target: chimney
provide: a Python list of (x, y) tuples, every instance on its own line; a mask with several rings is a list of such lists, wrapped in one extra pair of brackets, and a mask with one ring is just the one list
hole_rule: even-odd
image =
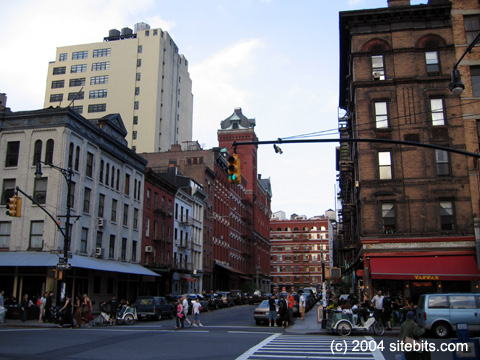
[(410, 4), (410, 0), (387, 0), (388, 4), (388, 7), (399, 7), (404, 6), (404, 7), (412, 5)]

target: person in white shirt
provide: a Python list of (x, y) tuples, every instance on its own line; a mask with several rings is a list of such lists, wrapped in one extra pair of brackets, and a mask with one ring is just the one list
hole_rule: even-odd
[(374, 308), (374, 316), (376, 320), (377, 321), (382, 323), (382, 317), (384, 309), (383, 307), (383, 303), (384, 297), (381, 290), (378, 290), (377, 295), (373, 297), (371, 303)]
[(183, 300), (182, 302), (184, 317), (184, 321), (187, 321), (190, 327), (194, 324), (187, 318), (189, 306), (188, 301), (186, 297), (187, 296), (183, 296)]
[(200, 327), (204, 326), (200, 323), (199, 316), (200, 318), (200, 310), (201, 308), (200, 299), (201, 298), (197, 297), (196, 301), (192, 303), (193, 314), (194, 316), (193, 326), (196, 327), (200, 326)]
[(298, 294), (299, 296), (299, 309), (301, 316), (301, 320), (305, 320), (306, 302), (306, 300), (302, 290), (299, 290)]

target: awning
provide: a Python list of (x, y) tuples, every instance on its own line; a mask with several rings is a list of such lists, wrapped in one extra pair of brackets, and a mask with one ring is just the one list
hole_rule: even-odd
[(440, 256), (396, 257), (370, 257), (370, 263), (372, 279), (418, 280), (464, 280), (468, 281), (475, 280), (480, 280), (480, 271), (478, 268), (477, 263), (473, 254), (468, 256)]
[[(160, 276), (154, 272), (149, 270), (142, 266), (137, 264), (105, 260), (84, 256), (74, 255), (68, 259), (68, 263), (74, 268), (83, 268), (95, 270), (133, 274), (139, 275)], [(27, 266), (31, 267), (36, 266), (55, 267), (59, 262), (59, 256), (48, 252), (0, 252), (0, 266)]]
[(220, 263), (216, 262), (215, 265), (227, 270), (231, 272), (239, 274), (244, 274), (239, 271), (228, 265), (227, 265)]

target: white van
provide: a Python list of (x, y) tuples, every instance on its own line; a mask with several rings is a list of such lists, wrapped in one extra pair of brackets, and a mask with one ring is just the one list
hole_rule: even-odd
[(425, 294), (420, 296), (416, 311), (418, 325), (432, 331), (438, 338), (446, 338), (455, 330), (458, 323), (467, 323), (470, 331), (480, 331), (480, 294), (459, 293), (445, 294), (438, 293), (436, 294)]

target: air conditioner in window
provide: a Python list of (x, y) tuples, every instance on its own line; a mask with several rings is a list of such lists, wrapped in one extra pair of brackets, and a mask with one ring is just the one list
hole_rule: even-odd
[(97, 247), (95, 251), (95, 256), (98, 257), (102, 257), (103, 255), (103, 248), (99, 247)]
[(153, 246), (145, 246), (145, 253), (152, 253), (153, 251)]
[(98, 227), (103, 227), (104, 225), (104, 220), (103, 218), (99, 218), (98, 221)]
[(374, 72), (373, 75), (373, 79), (376, 80), (380, 80), (382, 76), (383, 75), (379, 72)]

